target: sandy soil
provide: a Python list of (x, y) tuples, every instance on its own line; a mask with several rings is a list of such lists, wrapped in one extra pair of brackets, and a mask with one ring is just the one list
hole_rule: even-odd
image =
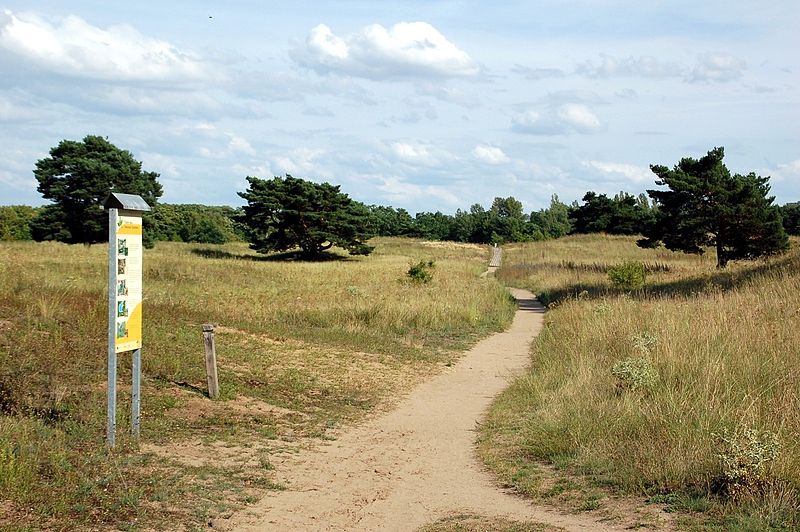
[(510, 378), (522, 372), (528, 363), (529, 344), (542, 327), (544, 309), (528, 291), (512, 290), (521, 305), (511, 327), (480, 342), (452, 368), (418, 387), (394, 409), (344, 433), (339, 439), (324, 446), (288, 457), (279, 467), (278, 474), (287, 482), (287, 491), (271, 493), (253, 506), (229, 519), (214, 521), (213, 527), (229, 530), (412, 530), (446, 516), (463, 513), (545, 523), (571, 530), (611, 530), (616, 527), (608, 522), (600, 523), (585, 515), (567, 515), (539, 507), (498, 487), (492, 476), (479, 463), (474, 450), (475, 428), (493, 397), (508, 385)]

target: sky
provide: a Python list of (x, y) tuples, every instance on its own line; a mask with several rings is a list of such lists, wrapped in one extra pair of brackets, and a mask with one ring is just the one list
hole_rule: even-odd
[(743, 1), (617, 1), (613, 0), (471, 1), (213, 1), (0, 0), (0, 204), (43, 205), (32, 169), (59, 141), (100, 134), (144, 163), (142, 169), (159, 172), (164, 191), (162, 202), (241, 206), (247, 176), (266, 178), (287, 175), (336, 184), (356, 200), (418, 212), (439, 210), (448, 214), (478, 203), (488, 208), (495, 197), (515, 196), (528, 211), (547, 207), (553, 194), (569, 204), (589, 191), (638, 194), (656, 185), (649, 164), (675, 165), (683, 157), (700, 157), (716, 146), (723, 146), (730, 171), (768, 176), (778, 204), (800, 200), (800, 4), (797, 0)]

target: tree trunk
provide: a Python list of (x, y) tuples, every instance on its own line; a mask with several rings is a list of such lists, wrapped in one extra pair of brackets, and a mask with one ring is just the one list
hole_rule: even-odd
[(723, 269), (727, 267), (728, 259), (726, 253), (722, 245), (718, 239), (716, 244), (717, 266), (718, 269)]

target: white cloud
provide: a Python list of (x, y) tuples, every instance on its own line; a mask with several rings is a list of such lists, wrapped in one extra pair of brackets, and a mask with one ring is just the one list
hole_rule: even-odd
[(319, 159), (328, 152), (324, 150), (302, 147), (291, 150), (289, 153), (272, 157), (270, 167), (278, 172), (279, 175), (284, 174), (289, 174), (306, 179), (328, 175), (330, 172), (326, 171), (319, 163)]
[(530, 110), (521, 113), (512, 118), (512, 130), (519, 133), (542, 135), (559, 135), (575, 133), (590, 134), (602, 130), (602, 123), (593, 110), (587, 105), (575, 103), (567, 103), (556, 106), (551, 106), (542, 111)]
[(420, 145), (414, 145), (402, 142), (392, 142), (391, 147), (392, 151), (398, 158), (406, 160), (416, 160), (429, 158), (431, 155), (427, 147)]
[(149, 152), (141, 152), (139, 156), (142, 162), (142, 166), (149, 171), (156, 171), (163, 177), (176, 178), (180, 176), (180, 172), (177, 164), (173, 158), (159, 153)]
[(387, 178), (382, 178), (382, 183), (376, 187), (390, 203), (400, 203), (407, 204), (416, 200), (426, 200), (432, 197), (436, 198), (452, 206), (460, 205), (460, 198), (445, 188), (440, 186), (432, 185), (419, 185), (405, 181), (400, 177), (389, 177)]
[(770, 176), (771, 181), (777, 182), (790, 181), (800, 179), (800, 159), (796, 159), (787, 163), (779, 164), (772, 169), (764, 169), (757, 172), (759, 175)]
[(557, 116), (562, 122), (576, 131), (582, 133), (588, 133), (600, 129), (601, 125), (599, 118), (596, 115), (588, 106), (581, 104), (565, 104), (558, 109)]
[(565, 75), (564, 71), (558, 68), (552, 68), (532, 67), (516, 64), (511, 70), (512, 72), (520, 75), (526, 79), (531, 80), (539, 80), (551, 78), (563, 78)]
[(605, 174), (616, 175), (621, 176), (635, 183), (640, 183), (655, 180), (654, 175), (650, 169), (646, 167), (642, 167), (624, 163), (594, 161), (583, 162), (584, 166), (593, 168)]
[(603, 54), (598, 62), (588, 60), (576, 65), (576, 73), (592, 78), (631, 77), (638, 77), (655, 79), (674, 78), (682, 78), (686, 81), (693, 82), (726, 82), (740, 78), (747, 66), (745, 61), (732, 55), (724, 53), (704, 53), (698, 55), (695, 65), (691, 67), (677, 63), (660, 60), (651, 56), (630, 56), (626, 58), (618, 58)]
[(335, 35), (328, 26), (321, 24), (312, 29), (304, 45), (294, 48), (290, 54), (295, 61), (319, 72), (333, 72), (374, 79), (413, 77), (422, 76), (453, 77), (475, 76), (480, 70), (467, 53), (445, 38), (436, 28), (425, 22), (401, 22), (387, 28), (375, 23), (363, 28), (358, 32), (343, 38)]
[(593, 78), (605, 78), (622, 76), (633, 77), (658, 78), (679, 77), (684, 75), (685, 68), (675, 63), (665, 62), (650, 56), (645, 56), (621, 58), (616, 58), (609, 55), (602, 54), (601, 59), (598, 63), (588, 60), (576, 66), (576, 73)]
[(178, 49), (168, 42), (143, 35), (134, 28), (126, 24), (111, 26), (105, 29), (94, 26), (76, 16), (68, 16), (54, 25), (35, 15), (4, 10), (0, 18), (0, 48), (21, 60), (28, 66), (34, 66), (46, 71), (82, 78), (120, 81), (193, 81), (207, 79), (211, 72), (199, 58)]
[(507, 163), (510, 161), (509, 157), (504, 153), (502, 149), (496, 147), (485, 145), (477, 145), (472, 151), (472, 155), (477, 159), (488, 164), (497, 165)]
[(448, 162), (454, 161), (455, 157), (448, 151), (430, 144), (419, 141), (393, 141), (388, 146), (388, 150), (393, 157), (395, 159), (410, 166), (424, 166), (429, 168), (438, 167)]
[(688, 78), (689, 81), (712, 82), (725, 82), (735, 80), (741, 78), (747, 65), (744, 60), (728, 54), (720, 53), (706, 53), (698, 56), (697, 63)]

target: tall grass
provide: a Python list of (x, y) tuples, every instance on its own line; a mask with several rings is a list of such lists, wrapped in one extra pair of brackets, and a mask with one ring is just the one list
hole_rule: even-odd
[[(216, 246), (160, 243), (144, 256), (143, 442), (166, 444), (186, 439), (223, 440), (246, 447), (268, 438), (263, 463), (282, 441), (325, 436), (328, 429), (360, 418), (416, 380), (449, 362), (465, 345), (508, 324), (515, 309), (499, 282), (478, 278), (488, 262), (488, 247), (437, 245), (407, 240), (379, 239), (374, 255), (315, 263), (256, 255), (243, 244)], [(138, 452), (126, 435), (128, 427), (130, 360), (120, 356), (119, 449), (111, 454), (104, 450), (106, 337), (106, 247), (22, 242), (0, 245), (0, 526), (158, 526), (164, 523), (203, 523), (258, 487), (272, 487), (268, 469), (255, 470), (236, 465), (193, 468)], [(205, 386), (201, 323), (217, 324), (217, 346), (223, 401), (215, 404), (201, 397)], [(425, 286), (408, 282), (405, 274), (411, 262), (436, 260), (434, 279)], [(249, 410), (230, 400), (239, 396), (285, 410)]]
[[(622, 262), (632, 260), (664, 262), (670, 271), (650, 274), (646, 288), (632, 292), (613, 289), (604, 274), (552, 268), (521, 278), (513, 265), (543, 254), (539, 244), (524, 245), (506, 254), (508, 269), (499, 275), (550, 296), (551, 307), (544, 330), (533, 347), (531, 369), (496, 402), (481, 439), (484, 457), (510, 482), (537, 461), (554, 464), (625, 492), (647, 494), (663, 501), (703, 499), (709, 521), (740, 528), (799, 527), (800, 450), (798, 446), (800, 393), (800, 258), (796, 241), (790, 255), (765, 262), (734, 264), (729, 272), (715, 272), (711, 258), (690, 258), (637, 249), (631, 238), (583, 237), (548, 243), (545, 260)], [(540, 487), (535, 482), (516, 482), (523, 491), (541, 496)], [(632, 387), (630, 379), (639, 379), (643, 385)]]

